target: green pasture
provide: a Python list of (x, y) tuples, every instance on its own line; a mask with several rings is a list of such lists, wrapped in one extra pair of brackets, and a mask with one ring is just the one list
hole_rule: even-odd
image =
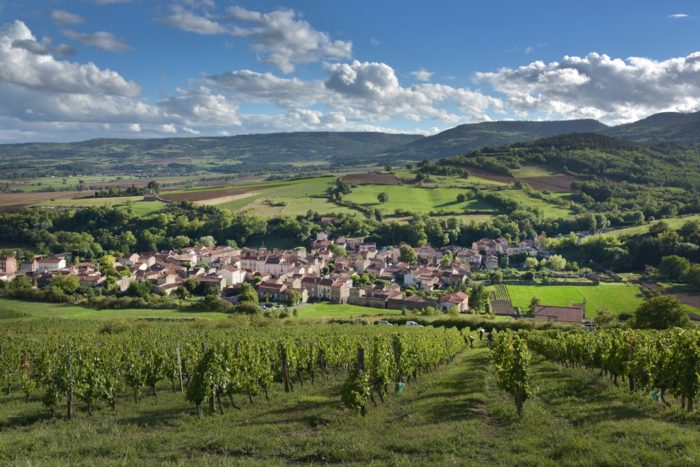
[(526, 311), (532, 298), (537, 297), (542, 305), (563, 306), (569, 306), (575, 303), (582, 303), (585, 299), (586, 305), (586, 317), (591, 318), (597, 315), (598, 310), (604, 310), (616, 314), (623, 313), (633, 313), (643, 300), (639, 287), (624, 283), (602, 283), (596, 286), (555, 285), (506, 285), (514, 307), (520, 307), (522, 311)]

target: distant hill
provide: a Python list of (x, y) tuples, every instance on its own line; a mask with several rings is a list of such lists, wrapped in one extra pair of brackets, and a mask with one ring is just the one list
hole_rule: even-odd
[(596, 133), (573, 133), (525, 142), (520, 142), (502, 146), (482, 148), (460, 155), (442, 159), (421, 165), (433, 173), (449, 173), (450, 168), (475, 168), (506, 176), (512, 175), (513, 171), (524, 165), (534, 165), (548, 167), (554, 171), (589, 178), (604, 178), (642, 183), (691, 187), (700, 187), (700, 160), (693, 151), (680, 151), (667, 148), (663, 149)]
[(655, 145), (662, 143), (674, 143), (687, 146), (700, 146), (700, 112), (690, 113), (680, 113), (669, 112), (656, 114), (635, 122), (605, 129), (602, 133), (612, 136), (629, 140)]
[(0, 145), (0, 174), (27, 177), (46, 175), (61, 176), (75, 174), (106, 173), (137, 173), (144, 170), (155, 170), (159, 166), (168, 166), (168, 173), (185, 173), (200, 169), (228, 172), (274, 171), (288, 164), (299, 163), (338, 164), (342, 165), (355, 164), (361, 158), (421, 139), (421, 135), (379, 133), (375, 132), (294, 132), (283, 133), (244, 135), (228, 137), (203, 137), (147, 139), (98, 139), (73, 143), (35, 143)]
[(519, 121), (485, 122), (473, 124), (465, 124), (384, 152), (377, 156), (387, 160), (398, 159), (418, 160), (442, 158), (469, 152), (482, 147), (495, 147), (518, 142), (524, 142), (557, 135), (575, 133), (601, 132), (609, 128), (596, 120), (587, 119), (585, 120), (555, 121)]

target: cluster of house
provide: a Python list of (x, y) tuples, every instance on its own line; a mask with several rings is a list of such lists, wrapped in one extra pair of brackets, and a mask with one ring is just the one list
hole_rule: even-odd
[[(436, 249), (428, 245), (416, 248), (417, 264), (402, 263), (399, 247), (381, 248), (361, 237), (339, 237), (332, 240), (327, 233), (318, 233), (309, 252), (304, 246), (292, 249), (245, 248), (196, 246), (174, 251), (135, 253), (116, 258), (114, 268), (119, 273), (115, 287), (125, 292), (133, 281), (147, 281), (162, 294), (169, 295), (189, 279), (195, 279), (210, 290), (221, 293), (224, 298), (235, 303), (238, 297), (228, 293), (244, 282), (255, 284), (260, 298), (267, 301), (304, 303), (308, 301), (325, 301), (391, 309), (421, 309), (432, 307), (445, 311), (456, 310), (464, 313), (469, 310), (469, 297), (464, 292), (446, 293), (435, 299), (424, 298), (413, 292), (448, 289), (463, 284), (472, 270), (497, 268), (500, 256), (524, 255), (541, 256), (547, 252), (534, 240), (511, 244), (505, 239), (483, 239), (472, 244), (471, 248), (452, 246)], [(19, 262), (12, 256), (0, 256), (0, 280), (11, 280), (17, 273), (32, 276), (39, 286), (46, 284), (57, 274), (76, 275), (84, 287), (103, 287), (106, 278), (93, 263), (73, 264), (69, 254), (33, 258)], [(382, 280), (368, 285), (354, 284), (353, 276), (368, 274)], [(441, 261), (446, 254), (451, 257), (451, 261)], [(340, 247), (346, 254), (335, 255)]]

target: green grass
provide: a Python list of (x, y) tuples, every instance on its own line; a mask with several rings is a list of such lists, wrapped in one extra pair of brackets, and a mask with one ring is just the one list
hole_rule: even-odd
[(0, 308), (26, 314), (28, 318), (37, 320), (46, 319), (83, 320), (109, 320), (155, 318), (171, 319), (184, 318), (194, 318), (212, 320), (226, 319), (229, 315), (217, 312), (193, 312), (162, 309), (120, 309), (98, 310), (91, 308), (67, 304), (29, 302), (5, 299), (0, 299)]
[[(379, 209), (384, 212), (391, 213), (398, 209), (418, 213), (463, 211), (467, 209), (472, 210), (489, 210), (490, 206), (478, 200), (473, 199), (460, 203), (455, 200), (460, 193), (465, 193), (465, 189), (455, 188), (425, 188), (403, 185), (362, 185), (354, 188), (346, 198), (350, 201)], [(382, 192), (387, 193), (389, 200), (385, 203), (378, 203), (377, 196)]]
[(507, 190), (503, 190), (496, 192), (499, 194), (519, 202), (527, 206), (540, 209), (545, 217), (554, 218), (568, 217), (571, 216), (571, 211), (554, 204), (532, 197), (523, 191), (516, 189), (511, 189)]
[(298, 307), (299, 312), (298, 316), (302, 318), (356, 318), (364, 316), (397, 315), (401, 314), (401, 310), (390, 310), (367, 307), (345, 304), (317, 303), (308, 304)]
[(180, 394), (171, 392), (169, 383), (162, 384), (157, 397), (147, 396), (136, 406), (127, 395), (118, 402), (115, 411), (103, 407), (90, 417), (78, 405), (73, 421), (49, 419), (37, 393), (26, 405), (17, 387), (10, 396), (0, 393), (0, 463), (7, 465), (232, 465), (340, 464), (369, 465), (696, 465), (700, 462), (698, 416), (685, 416), (668, 409), (661, 409), (644, 395), (630, 395), (599, 377), (597, 372), (566, 368), (534, 358), (531, 368), (535, 393), (525, 405), (524, 416), (519, 420), (510, 399), (497, 387), (486, 349), (477, 340), (477, 348), (457, 356), (454, 363), (418, 377), (418, 384), (410, 384), (401, 396), (392, 395), (376, 407), (370, 404), (366, 418), (344, 409), (340, 401), (340, 389), (346, 373), (334, 373), (314, 384), (295, 385), (295, 390), (286, 395), (278, 383), (273, 386), (269, 403), (259, 397), (254, 406), (241, 396), (235, 397), (241, 411), (226, 407), (226, 414), (197, 417), (191, 404)]
[(144, 201), (143, 196), (129, 196), (127, 197), (96, 198), (59, 199), (41, 202), (37, 206), (57, 208), (58, 207), (70, 208), (107, 206), (118, 207), (126, 207), (130, 201), (135, 216), (143, 216), (161, 210), (166, 205), (160, 201)]
[[(656, 222), (646, 224), (627, 228), (619, 229), (599, 235), (602, 237), (617, 238), (624, 236), (630, 236), (643, 234), (648, 232), (650, 226)], [(689, 215), (689, 216), (661, 219), (659, 220), (668, 224), (671, 229), (678, 230), (688, 221), (700, 221), (700, 215)]]
[(565, 306), (586, 301), (586, 318), (596, 317), (598, 310), (604, 310), (614, 313), (633, 313), (643, 300), (640, 290), (637, 286), (623, 283), (603, 283), (597, 286), (546, 285), (541, 286), (521, 285), (508, 285), (507, 288), (514, 306), (519, 307), (523, 310), (527, 310), (532, 297), (538, 297), (542, 305)]
[(523, 166), (518, 169), (512, 171), (513, 177), (518, 178), (540, 177), (545, 176), (560, 175), (547, 168), (539, 166)]

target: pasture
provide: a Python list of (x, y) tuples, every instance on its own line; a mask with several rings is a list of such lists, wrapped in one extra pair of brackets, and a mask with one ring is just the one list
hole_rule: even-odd
[[(648, 232), (651, 225), (652, 225), (656, 222), (653, 222), (642, 225), (619, 229), (618, 229), (598, 235), (601, 237), (614, 238), (619, 238), (625, 236), (631, 236), (644, 234)], [(687, 216), (677, 217), (662, 219), (658, 220), (668, 224), (671, 229), (676, 230), (680, 229), (686, 222), (693, 221), (700, 221), (700, 215), (691, 215)]]
[(616, 314), (623, 313), (633, 313), (644, 300), (638, 286), (624, 283), (602, 283), (596, 286), (554, 285), (507, 285), (508, 292), (512, 300), (513, 306), (520, 307), (522, 311), (526, 311), (532, 298), (537, 297), (542, 305), (567, 306), (578, 303), (586, 302), (586, 318), (594, 318), (600, 309)]
[[(462, 212), (470, 210), (490, 210), (492, 207), (476, 199), (469, 199), (461, 203), (456, 200), (457, 196), (462, 193), (469, 194), (465, 189), (440, 187), (432, 188), (426, 188), (408, 185), (362, 185), (354, 188), (350, 194), (346, 196), (348, 200), (362, 205), (375, 208), (387, 213), (392, 213), (396, 210), (407, 211), (418, 214), (433, 212)], [(384, 203), (378, 202), (378, 195), (383, 192), (388, 195), (388, 201)]]

